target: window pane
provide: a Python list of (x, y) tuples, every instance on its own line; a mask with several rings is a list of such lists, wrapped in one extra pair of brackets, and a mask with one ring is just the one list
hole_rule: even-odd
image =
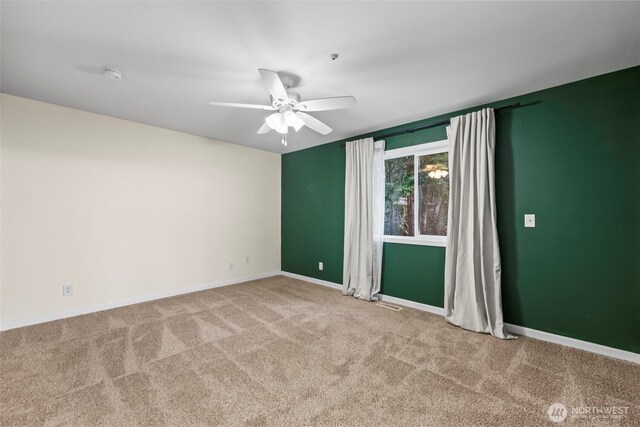
[(414, 156), (406, 156), (385, 161), (385, 235), (404, 236), (414, 236)]
[(420, 157), (419, 172), (419, 196), (420, 200), (419, 211), (419, 232), (423, 235), (427, 235), (446, 236), (449, 193), (448, 153), (444, 152)]

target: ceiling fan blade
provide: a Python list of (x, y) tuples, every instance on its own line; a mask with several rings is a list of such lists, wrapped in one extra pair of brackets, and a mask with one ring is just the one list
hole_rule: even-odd
[(288, 101), (288, 95), (284, 86), (280, 78), (276, 72), (266, 69), (259, 69), (260, 74), (263, 82), (267, 88), (272, 97), (277, 100), (284, 101)]
[(321, 121), (310, 115), (302, 112), (297, 112), (296, 115), (304, 122), (306, 126), (315, 131), (323, 135), (328, 134), (334, 130)]
[(357, 100), (352, 96), (343, 96), (339, 97), (325, 98), (306, 101), (297, 104), (297, 108), (304, 111), (320, 111), (333, 110), (353, 107), (357, 104)]
[(259, 129), (257, 132), (257, 134), (265, 134), (272, 130), (271, 129), (268, 125), (267, 123), (264, 123)]
[(215, 102), (209, 102), (210, 105), (215, 106), (229, 107), (244, 108), (256, 109), (269, 110), (274, 110), (276, 109), (272, 106), (267, 105), (251, 104), (237, 103)]

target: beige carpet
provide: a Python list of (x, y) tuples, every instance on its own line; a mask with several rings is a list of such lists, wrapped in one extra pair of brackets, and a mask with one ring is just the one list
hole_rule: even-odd
[(571, 415), (562, 425), (640, 425), (640, 366), (531, 339), (503, 341), (448, 325), (441, 317), (405, 308), (397, 312), (341, 295), (338, 291), (281, 276), (62, 320), (1, 333), (0, 424), (5, 425), (312, 425), (551, 425), (546, 409), (555, 401), (568, 407), (603, 406), (628, 407), (626, 416), (616, 419), (579, 419)]

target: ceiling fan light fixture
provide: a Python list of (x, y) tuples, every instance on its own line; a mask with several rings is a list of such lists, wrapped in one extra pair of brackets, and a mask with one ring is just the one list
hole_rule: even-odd
[(285, 123), (289, 126), (293, 127), (296, 132), (298, 132), (304, 125), (304, 121), (303, 121), (292, 111), (287, 111), (284, 115)]
[(283, 114), (279, 113), (274, 113), (265, 118), (265, 122), (268, 126), (274, 130), (278, 131), (280, 133), (287, 133), (280, 130), (287, 127)]
[(444, 178), (448, 175), (448, 171), (446, 169), (442, 169), (438, 168), (438, 169), (431, 170), (427, 175), (431, 178), (434, 179), (439, 179)]
[(275, 130), (277, 126), (277, 121), (278, 113), (273, 113), (265, 118), (265, 122), (271, 129)]
[(284, 135), (288, 133), (288, 125), (287, 127), (285, 123), (284, 125), (279, 125), (276, 129), (277, 132)]
[(296, 122), (297, 116), (292, 111), (288, 111), (284, 113), (284, 119), (287, 126), (294, 126), (294, 125)]

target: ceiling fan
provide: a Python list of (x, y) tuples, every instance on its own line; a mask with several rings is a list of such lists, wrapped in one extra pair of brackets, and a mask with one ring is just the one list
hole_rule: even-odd
[(277, 111), (265, 118), (265, 123), (258, 129), (257, 134), (265, 134), (272, 130), (282, 134), (282, 144), (287, 145), (286, 136), (290, 126), (297, 132), (305, 126), (323, 135), (329, 134), (333, 129), (321, 121), (310, 115), (306, 112), (324, 111), (348, 108), (356, 105), (358, 101), (352, 96), (345, 96), (317, 99), (301, 102), (299, 93), (289, 88), (293, 85), (293, 79), (289, 76), (279, 76), (276, 72), (266, 69), (259, 69), (262, 80), (270, 94), (271, 105), (216, 102), (209, 102), (210, 105), (215, 106), (260, 109), (268, 111)]

